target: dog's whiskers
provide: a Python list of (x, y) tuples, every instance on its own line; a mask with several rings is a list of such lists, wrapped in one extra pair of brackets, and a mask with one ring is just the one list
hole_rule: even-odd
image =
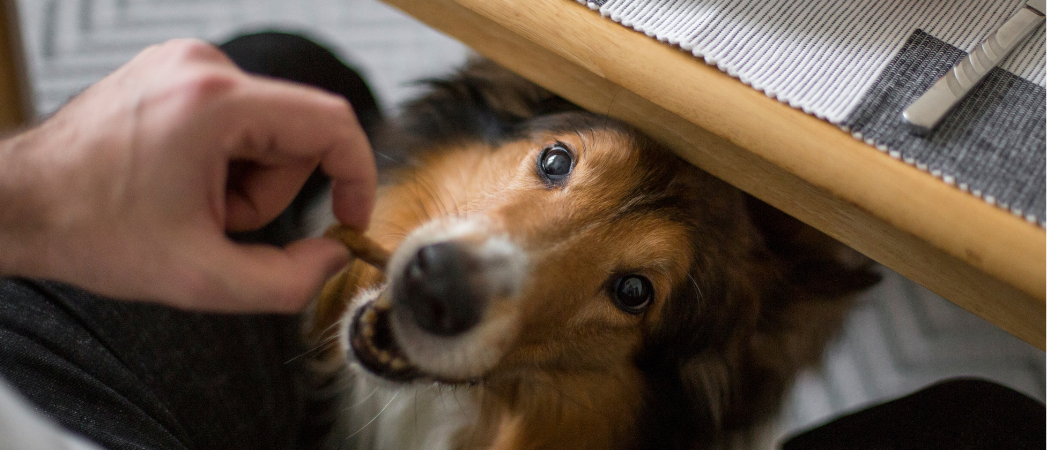
[[(451, 215), (462, 218), (466, 215), (464, 208), (459, 208), (459, 202), (451, 189), (448, 189), (448, 184), (440, 185), (444, 192), (447, 193), (452, 205), (452, 211), (448, 211)], [(469, 190), (467, 183), (466, 171), (462, 170), (458, 172), (458, 179), (460, 183), (462, 192), (468, 192)]]
[[(430, 172), (423, 174), (415, 174), (418, 176), (417, 180), (426, 191), (439, 215), (443, 216), (456, 215), (458, 212), (458, 202), (449, 190), (445, 190), (451, 202), (451, 206), (445, 203), (444, 199), (442, 199), (439, 190), (442, 184), (437, 181)], [(425, 176), (431, 176), (428, 181)]]
[(420, 388), (415, 386), (413, 396), (414, 394), (413, 403), (413, 428), (418, 429), (418, 396)]
[(367, 394), (361, 399), (357, 402), (346, 409), (347, 410), (357, 407), (361, 405), (373, 397), (378, 390), (380, 386), (376, 386), (371, 392)]
[(344, 439), (346, 440), (350, 439), (358, 434), (369, 426), (386, 410), (399, 394), (399, 392), (395, 392), (391, 398), (381, 409), (375, 416), (360, 428)]
[[(342, 395), (339, 393), (348, 392), (354, 388), (357, 380), (354, 376), (348, 373), (343, 373), (343, 374), (327, 381), (325, 385), (321, 385), (316, 387), (317, 393), (332, 395)], [(336, 412), (344, 412), (352, 408), (343, 408), (339, 411), (336, 407)]]
[[(319, 350), (335, 341), (340, 337), (340, 332), (320, 340), (318, 344), (284, 362), (284, 364), (289, 364), (318, 350)], [(325, 333), (339, 324), (337, 322), (323, 331)]]
[(408, 235), (411, 231), (410, 227), (406, 225), (401, 225), (400, 222), (393, 220), (384, 220), (379, 223), (379, 229), (387, 229), (392, 231), (386, 234), (378, 235), (378, 237), (397, 237), (402, 239)]
[[(461, 186), (462, 192), (468, 192), (469, 190), (467, 183), (466, 171), (459, 171), (459, 179)], [(457, 206), (455, 214), (461, 218), (466, 216), (466, 212), (460, 210)], [(452, 197), (455, 204), (454, 195), (450, 191), (449, 193), (450, 197)]]
[(329, 382), (329, 387), (337, 391), (348, 391), (354, 387), (357, 380), (356, 375), (352, 370), (341, 370), (341, 373), (334, 376)]
[(394, 163), (399, 165), (410, 166), (407, 162), (399, 160), (379, 151), (375, 150), (374, 154)]
[(418, 222), (420, 223), (424, 223), (430, 220), (431, 216), (428, 205), (424, 201), (422, 197), (418, 195), (413, 196), (414, 205), (417, 206)]
[(690, 272), (688, 272), (687, 276), (690, 281), (696, 292), (696, 304), (700, 309), (703, 305), (704, 299), (704, 295), (701, 290), (697, 282)]
[(466, 410), (460, 401), (458, 393), (453, 388), (452, 396), (455, 401), (459, 407), (463, 415), (464, 419), (465, 419), (469, 420), (469, 416)]
[[(342, 321), (336, 321), (319, 332), (319, 335), (323, 336), (339, 327)], [(331, 338), (339, 337), (340, 333), (334, 334)]]

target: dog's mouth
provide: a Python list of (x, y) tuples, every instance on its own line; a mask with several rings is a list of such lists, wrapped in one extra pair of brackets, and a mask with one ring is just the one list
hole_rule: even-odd
[(365, 368), (378, 375), (394, 381), (409, 381), (423, 376), (422, 372), (411, 363), (407, 356), (396, 342), (392, 329), (390, 314), (391, 310), (390, 305), (382, 305), (376, 300), (363, 306), (356, 311), (352, 319), (350, 338), (350, 346), (356, 358)]
[(375, 375), (395, 382), (410, 382), (418, 379), (452, 385), (474, 384), (482, 380), (500, 361), (515, 336), (517, 309), (514, 302), (528, 265), (525, 253), (504, 237), (487, 234), (477, 222), (458, 222), (451, 224), (438, 222), (435, 229), (424, 227), (414, 233), (395, 251), (388, 267), (386, 285), (364, 292), (352, 302), (356, 305), (347, 317), (347, 356)]
[(452, 378), (430, 373), (416, 366), (397, 342), (392, 327), (392, 312), (391, 305), (375, 300), (357, 309), (352, 318), (349, 342), (354, 356), (359, 364), (377, 376), (396, 382), (409, 382), (422, 379), (443, 384), (454, 385), (476, 384), (480, 378)]

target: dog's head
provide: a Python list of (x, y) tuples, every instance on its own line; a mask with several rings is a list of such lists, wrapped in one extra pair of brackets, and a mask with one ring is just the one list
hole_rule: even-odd
[[(760, 382), (788, 375), (786, 366), (803, 366), (805, 354), (814, 354), (843, 308), (831, 301), (869, 283), (869, 277), (838, 264), (831, 241), (797, 247), (805, 228), (768, 230), (756, 225), (762, 216), (777, 213), (681, 160), (637, 132), (612, 120), (586, 113), (567, 113), (532, 119), (515, 135), (498, 143), (458, 143), (422, 155), (412, 167), (402, 169), (380, 195), (370, 232), (379, 242), (395, 251), (384, 276), (364, 266), (331, 283), (323, 297), (347, 297), (356, 290), (349, 286), (380, 285), (360, 292), (343, 317), (341, 345), (350, 357), (380, 377), (398, 381), (421, 379), (451, 383), (470, 383), (499, 379), (529, 379), (543, 372), (595, 374), (635, 385), (642, 404), (671, 402), (705, 416), (723, 415), (744, 389), (755, 392)], [(730, 379), (748, 368), (757, 370), (755, 386), (738, 386)]]
[(382, 195), (372, 230), (379, 240), (396, 248), (387, 271), (388, 285), (376, 294), (378, 298), (350, 313), (350, 349), (359, 361), (381, 376), (399, 379), (423, 377), (456, 382), (477, 380), (497, 372), (556, 367), (565, 370), (610, 370), (615, 364), (629, 364), (650, 328), (659, 326), (665, 306), (684, 285), (696, 283), (691, 268), (700, 255), (696, 243), (702, 224), (694, 212), (704, 207), (713, 209), (724, 222), (736, 211), (719, 211), (739, 200), (728, 187), (718, 194), (726, 200), (711, 207), (698, 204), (701, 191), (713, 189), (709, 179), (627, 128), (597, 116), (573, 112), (534, 120), (516, 137), (487, 150), (474, 145), (428, 155)]

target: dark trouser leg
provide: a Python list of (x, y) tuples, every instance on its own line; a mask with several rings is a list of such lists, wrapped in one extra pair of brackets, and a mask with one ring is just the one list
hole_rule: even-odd
[(959, 379), (940, 383), (905, 397), (841, 417), (827, 424), (805, 432), (791, 439), (783, 446), (783, 450), (809, 450), (850, 449), (873, 450), (891, 449), (970, 450), (1001, 449), (1044, 449), (1046, 433), (1044, 405), (1011, 389), (981, 380)]
[(62, 284), (24, 280), (0, 280), (0, 374), (47, 414), (68, 428), (110, 448), (218, 448), (293, 448), (302, 422), (306, 394), (300, 365), (286, 362), (301, 352), (297, 334), (297, 316), (227, 316), (184, 312), (156, 305), (106, 300)]

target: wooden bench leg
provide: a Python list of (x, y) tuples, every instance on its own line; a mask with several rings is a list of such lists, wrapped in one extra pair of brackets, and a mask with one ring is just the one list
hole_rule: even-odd
[(14, 0), (0, 0), (0, 133), (27, 125), (34, 115), (32, 111), (29, 87), (16, 6)]

